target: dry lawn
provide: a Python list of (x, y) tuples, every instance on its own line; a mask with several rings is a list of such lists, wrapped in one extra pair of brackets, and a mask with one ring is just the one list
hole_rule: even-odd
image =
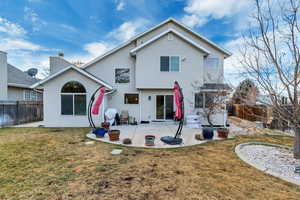
[[(162, 200), (211, 199), (300, 199), (300, 187), (263, 173), (250, 166), (238, 159), (234, 152), (235, 145), (249, 141), (262, 141), (292, 146), (292, 138), (287, 136), (255, 135), (238, 137), (230, 140), (214, 142), (187, 148), (157, 150), (147, 149), (127, 148), (101, 143), (91, 146), (85, 145), (85, 134), (89, 129), (70, 128), (62, 129), (34, 128), (9, 128), (0, 130), (0, 199), (85, 199), (113, 200), (122, 199), (140, 200), (147, 199)], [(111, 155), (110, 151), (114, 148), (121, 148), (125, 151), (120, 155)]]

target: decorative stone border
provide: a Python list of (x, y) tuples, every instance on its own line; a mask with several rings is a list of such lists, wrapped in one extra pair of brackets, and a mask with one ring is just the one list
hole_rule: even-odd
[(276, 147), (281, 148), (289, 150), (292, 150), (292, 148), (285, 146), (276, 144), (260, 142), (249, 142), (245, 143), (239, 144), (235, 147), (235, 152), (240, 159), (246, 163), (268, 174), (279, 178), (288, 182), (300, 185), (300, 179), (298, 179), (296, 180), (273, 171), (269, 170), (265, 166), (255, 163), (255, 164), (250, 161), (249, 160), (246, 156), (241, 153), (241, 149), (246, 146), (251, 145), (258, 145)]

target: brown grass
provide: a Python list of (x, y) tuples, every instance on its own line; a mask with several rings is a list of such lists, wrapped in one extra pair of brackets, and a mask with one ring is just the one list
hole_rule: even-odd
[[(238, 159), (233, 150), (237, 144), (249, 141), (261, 141), (292, 146), (292, 138), (285, 136), (255, 135), (238, 137), (230, 140), (214, 142), (187, 148), (157, 150), (153, 149), (145, 149), (129, 148), (100, 143), (93, 146), (87, 146), (83, 143), (87, 140), (84, 135), (89, 129), (83, 129), (11, 128), (6, 129), (0, 129), (0, 199), (97, 199), (101, 200), (130, 199), (135, 200), (150, 199), (165, 200), (170, 199), (174, 200), (195, 199), (300, 199), (300, 187), (266, 174), (250, 166)], [(120, 155), (113, 156), (109, 152), (114, 148), (121, 148), (125, 151)]]

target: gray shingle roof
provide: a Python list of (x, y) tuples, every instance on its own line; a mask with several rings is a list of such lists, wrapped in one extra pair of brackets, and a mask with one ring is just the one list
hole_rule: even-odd
[(8, 84), (19, 84), (23, 85), (30, 86), (35, 83), (39, 81), (39, 79), (34, 78), (30, 76), (25, 72), (24, 72), (17, 68), (9, 64), (7, 64), (8, 72)]

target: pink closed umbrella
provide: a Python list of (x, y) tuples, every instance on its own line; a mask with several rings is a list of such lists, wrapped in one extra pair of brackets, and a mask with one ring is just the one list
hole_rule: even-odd
[(174, 86), (174, 90), (175, 102), (177, 109), (176, 107), (175, 117), (177, 120), (181, 120), (183, 116), (182, 109), (182, 93), (179, 85), (177, 81), (175, 81)]
[(100, 107), (102, 103), (104, 97), (105, 89), (103, 86), (100, 90), (100, 93), (97, 99), (95, 104), (93, 105), (92, 110), (92, 114), (96, 115), (99, 114)]

